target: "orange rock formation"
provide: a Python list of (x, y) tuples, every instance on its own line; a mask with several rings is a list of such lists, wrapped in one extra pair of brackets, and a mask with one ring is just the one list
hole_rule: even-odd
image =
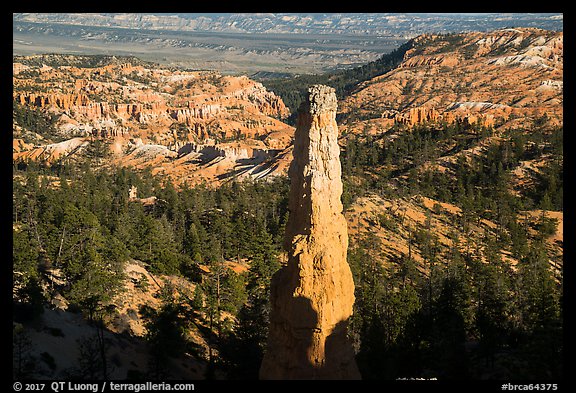
[(503, 129), (528, 126), (545, 115), (550, 126), (562, 125), (563, 114), (563, 33), (530, 28), (502, 29), (489, 32), (474, 32), (451, 35), (424, 35), (414, 38), (414, 47), (406, 52), (403, 61), (398, 68), (363, 83), (357, 91), (342, 102), (341, 109), (344, 119), (348, 113), (351, 123), (357, 118), (374, 119), (373, 123), (382, 129), (397, 124), (414, 125), (429, 121), (464, 122)]
[(285, 233), (285, 247), (289, 254), (288, 264), (275, 274), (272, 281), (270, 327), (268, 345), (260, 371), (261, 379), (359, 379), (360, 375), (355, 362), (353, 349), (347, 337), (347, 325), (353, 309), (354, 297), (354, 285), (351, 272), (346, 260), (348, 240), (347, 227), (340, 198), (342, 193), (341, 168), (339, 159), (338, 130), (335, 118), (337, 105), (334, 89), (319, 84), (309, 88), (308, 100), (301, 105), (295, 136), (293, 158), (289, 171), (291, 182), (289, 201), (290, 214)]

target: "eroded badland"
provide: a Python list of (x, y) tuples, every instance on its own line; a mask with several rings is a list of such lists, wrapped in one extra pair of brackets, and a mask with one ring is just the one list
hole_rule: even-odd
[[(257, 378), (278, 379), (383, 378), (409, 372), (425, 376), (489, 378), (516, 376), (531, 362), (529, 341), (555, 351), (558, 344), (541, 331), (556, 325), (559, 303), (554, 303), (563, 279), (562, 139), (563, 115), (563, 33), (532, 28), (522, 28), (455, 34), (423, 34), (412, 40), (401, 60), (388, 71), (362, 79), (336, 98), (333, 88), (315, 85), (295, 126), (290, 124), (290, 110), (280, 95), (248, 77), (165, 67), (129, 58), (53, 55), (17, 57), (13, 64), (13, 153), (15, 194), (14, 215), (16, 298), (21, 304), (34, 304), (30, 285), (37, 285), (42, 296), (43, 329), (24, 322), (14, 325), (39, 345), (26, 353), (46, 365), (34, 377), (79, 375), (74, 361), (99, 343), (85, 340), (82, 332), (96, 329), (93, 317), (102, 311), (100, 344), (107, 343), (108, 366), (94, 363), (110, 373), (93, 375), (120, 379), (162, 369), (158, 362), (168, 362), (173, 378)], [(105, 183), (113, 205), (105, 205), (108, 197), (92, 198), (99, 188), (73, 176), (75, 166), (118, 177)], [(50, 206), (50, 198), (64, 198), (77, 181), (79, 198)], [(95, 305), (80, 295), (98, 283)], [(178, 342), (164, 340), (163, 331), (178, 332)], [(393, 362), (398, 367), (378, 368), (374, 359)], [(90, 265), (110, 275), (90, 277)], [(250, 353), (258, 364), (243, 363), (242, 353)], [(137, 179), (138, 173), (158, 180), (154, 185)], [(118, 283), (106, 298), (104, 282)], [(463, 338), (456, 345), (444, 332)], [(398, 361), (413, 353), (418, 362)], [(28, 173), (35, 168), (44, 168), (37, 178)], [(173, 352), (158, 352), (157, 342)], [(332, 338), (339, 348), (325, 349)], [(548, 362), (546, 373), (558, 372)], [(539, 288), (544, 292), (530, 293), (526, 288)], [(82, 259), (85, 268), (72, 263)]]

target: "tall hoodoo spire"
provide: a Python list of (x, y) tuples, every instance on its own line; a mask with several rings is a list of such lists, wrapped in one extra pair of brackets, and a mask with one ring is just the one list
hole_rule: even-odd
[(267, 348), (260, 371), (261, 379), (359, 379), (360, 375), (355, 362), (353, 349), (346, 335), (348, 322), (352, 312), (354, 300), (354, 285), (351, 272), (346, 260), (348, 242), (347, 229), (341, 201), (342, 186), (336, 117), (337, 103), (334, 89), (326, 86), (316, 85), (309, 88), (307, 100), (300, 107), (294, 143), (293, 158), (289, 171), (291, 182), (289, 201), (290, 214), (286, 228), (284, 246), (288, 254), (288, 263), (273, 276), (271, 290), (271, 303), (270, 328)]

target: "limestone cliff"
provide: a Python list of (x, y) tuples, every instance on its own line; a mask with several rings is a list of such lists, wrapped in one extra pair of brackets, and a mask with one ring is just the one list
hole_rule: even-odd
[(347, 337), (348, 320), (352, 314), (354, 299), (354, 285), (351, 272), (346, 260), (348, 240), (347, 227), (340, 198), (342, 193), (341, 168), (339, 159), (338, 130), (335, 119), (337, 104), (333, 88), (317, 85), (309, 88), (307, 100), (301, 105), (295, 135), (293, 157), (289, 170), (291, 185), (289, 200), (290, 215), (286, 228), (284, 246), (288, 253), (288, 263), (273, 276), (271, 290), (271, 309), (268, 345), (260, 371), (261, 379), (359, 379), (360, 375), (355, 362), (353, 349)]

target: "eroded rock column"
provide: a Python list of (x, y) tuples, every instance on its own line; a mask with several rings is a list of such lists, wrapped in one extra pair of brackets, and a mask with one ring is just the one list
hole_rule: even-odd
[(271, 287), (271, 308), (269, 338), (260, 373), (261, 379), (359, 379), (360, 375), (355, 362), (353, 349), (346, 336), (348, 321), (352, 314), (354, 299), (354, 285), (351, 272), (346, 259), (348, 242), (347, 229), (341, 198), (342, 188), (337, 125), (335, 120), (337, 105), (334, 89), (319, 84), (309, 88), (307, 99), (301, 105), (295, 134), (293, 158), (289, 171), (291, 182), (289, 201), (290, 214), (285, 233), (284, 246), (288, 253), (288, 263), (273, 276)]

